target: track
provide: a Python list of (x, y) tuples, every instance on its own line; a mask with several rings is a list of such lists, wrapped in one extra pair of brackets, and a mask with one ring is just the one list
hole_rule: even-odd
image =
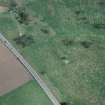
[(36, 81), (37, 81), (40, 86), (49, 98), (52, 102), (54, 105), (60, 105), (59, 101), (58, 101), (47, 86), (45, 82), (42, 80), (38, 74), (29, 64), (21, 55), (13, 46), (0, 32), (0, 39), (3, 44), (13, 53), (24, 66), (26, 69), (32, 76), (35, 80)]

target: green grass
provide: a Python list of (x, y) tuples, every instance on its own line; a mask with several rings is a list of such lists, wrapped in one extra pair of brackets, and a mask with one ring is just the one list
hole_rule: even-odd
[(13, 91), (1, 97), (0, 98), (0, 105), (52, 105), (52, 104), (46, 96), (42, 91), (40, 87), (39, 88), (38, 84), (33, 81), (32, 81), (28, 82), (28, 83)]
[[(16, 45), (13, 39), (19, 35), (17, 30), (15, 20), (14, 22), (9, 15), (9, 19), (13, 22), (9, 23), (11, 29), (9, 29), (10, 33), (3, 31), (2, 25), (0, 29), (9, 40), (13, 43), (16, 48), (18, 48), (21, 53), (26, 59), (37, 71), (46, 81), (48, 85), (52, 90), (60, 101), (66, 101), (74, 105), (105, 105), (105, 83), (104, 85), (105, 79), (105, 63), (104, 65), (105, 59), (105, 29), (94, 28), (94, 24), (105, 24), (104, 19), (105, 15), (104, 14), (105, 11), (104, 6), (99, 6), (98, 1), (96, 0), (91, 1), (91, 0), (87, 3), (87, 0), (52, 0), (51, 7), (52, 12), (53, 13), (49, 14), (48, 5), (48, 0), (24, 0), (24, 4), (27, 9), (29, 13), (33, 18), (33, 22), (28, 25), (20, 25), (21, 29), (28, 35), (33, 35), (35, 43), (30, 46), (23, 48), (20, 46)], [(91, 42), (90, 48), (85, 48), (81, 43), (84, 41)], [(73, 41), (69, 46), (65, 46), (63, 40)], [(41, 29), (45, 29), (50, 30), (48, 34), (42, 32)], [(65, 56), (69, 63), (65, 65), (65, 60), (60, 59)], [(5, 19), (4, 27), (7, 27), (8, 24)], [(2, 22), (2, 17), (0, 19)], [(13, 25), (13, 31), (12, 29)]]

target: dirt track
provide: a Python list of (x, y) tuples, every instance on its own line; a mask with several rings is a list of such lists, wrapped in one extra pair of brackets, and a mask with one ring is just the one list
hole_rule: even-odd
[(20, 86), (27, 82), (31, 79), (31, 76), (26, 72), (24, 67), (23, 66), (10, 51), (4, 46), (0, 43), (0, 96), (7, 93)]
[(8, 7), (2, 6), (0, 4), (0, 13), (2, 13), (8, 11)]

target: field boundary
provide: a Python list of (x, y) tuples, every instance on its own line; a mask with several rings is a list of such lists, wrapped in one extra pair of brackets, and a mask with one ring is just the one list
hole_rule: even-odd
[(59, 102), (50, 90), (47, 86), (46, 84), (41, 78), (38, 74), (31, 66), (23, 57), (13, 46), (0, 32), (0, 39), (3, 44), (15, 55), (20, 62), (20, 63), (24, 64), (23, 65), (30, 74), (31, 74), (35, 81), (37, 81), (37, 82), (43, 90), (54, 105), (60, 105), (60, 103)]

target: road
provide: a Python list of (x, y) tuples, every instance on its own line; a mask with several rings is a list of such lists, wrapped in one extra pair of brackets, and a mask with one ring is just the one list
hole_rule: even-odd
[(29, 73), (31, 74), (35, 81), (37, 81), (40, 86), (49, 98), (52, 102), (54, 105), (60, 105), (60, 103), (59, 102), (50, 90), (47, 86), (46, 84), (41, 78), (38, 74), (31, 66), (30, 64), (29, 66), (29, 64), (22, 56), (13, 46), (0, 32), (0, 39), (5, 46), (13, 53), (24, 66)]

